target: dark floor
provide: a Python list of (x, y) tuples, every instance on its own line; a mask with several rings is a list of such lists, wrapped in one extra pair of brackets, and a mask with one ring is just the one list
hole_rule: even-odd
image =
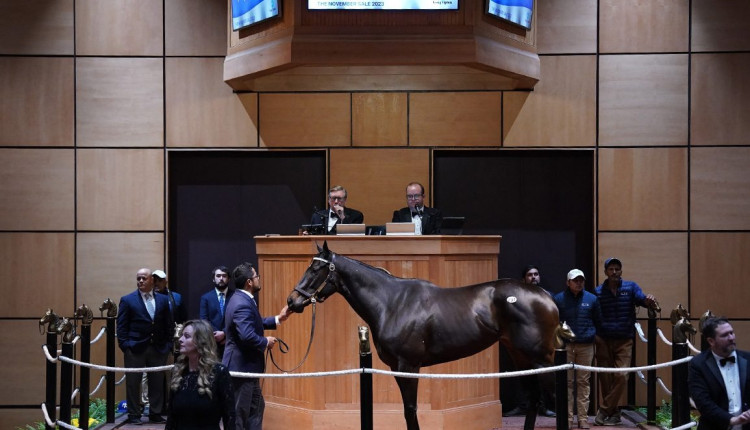
[[(622, 418), (622, 425), (614, 427), (608, 426), (596, 426), (593, 421), (594, 417), (589, 418), (591, 429), (598, 430), (630, 429), (637, 428), (641, 428), (647, 430), (658, 430), (660, 427), (644, 425), (640, 426), (636, 423), (642, 419), (637, 414), (625, 412)], [(164, 424), (150, 424), (145, 416), (142, 425), (129, 425), (123, 424), (128, 415), (119, 416), (114, 424), (108, 424), (99, 428), (103, 430), (111, 430), (115, 429), (122, 430), (164, 430)], [(524, 417), (502, 417), (502, 429), (507, 429), (512, 430), (523, 429)], [(535, 429), (556, 429), (556, 418), (537, 417)], [(500, 428), (487, 429), (490, 430), (499, 430)]]

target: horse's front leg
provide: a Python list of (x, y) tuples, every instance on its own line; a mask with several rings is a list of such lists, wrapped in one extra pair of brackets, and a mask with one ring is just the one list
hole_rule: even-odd
[(407, 430), (419, 430), (419, 426), (417, 418), (417, 405), (418, 379), (414, 378), (407, 378), (395, 377), (396, 381), (401, 392), (404, 410), (404, 415), (407, 426)]

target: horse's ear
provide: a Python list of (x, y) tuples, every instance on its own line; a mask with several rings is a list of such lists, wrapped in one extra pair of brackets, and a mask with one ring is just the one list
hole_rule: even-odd
[(326, 254), (330, 253), (329, 249), (327, 245), (327, 241), (328, 240), (324, 241), (323, 250)]

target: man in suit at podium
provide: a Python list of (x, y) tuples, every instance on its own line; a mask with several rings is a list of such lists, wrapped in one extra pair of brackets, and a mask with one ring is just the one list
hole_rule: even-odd
[(360, 224), (364, 223), (364, 217), (362, 212), (346, 207), (347, 191), (341, 186), (335, 186), (329, 189), (328, 198), (329, 209), (314, 212), (311, 219), (311, 225), (319, 224), (324, 226), (326, 234), (336, 234), (336, 228), (337, 224)]
[(226, 306), (234, 290), (229, 287), (229, 269), (225, 266), (218, 266), (212, 272), (212, 280), (214, 288), (202, 295), (200, 301), (200, 318), (210, 322), (214, 330), (214, 335), (217, 345), (217, 355), (221, 360), (225, 347), (224, 319)]
[(415, 223), (415, 234), (420, 235), (441, 234), (442, 214), (440, 210), (424, 206), (424, 188), (420, 183), (412, 182), (406, 186), (406, 197), (407, 207), (393, 212), (392, 222), (411, 222)]

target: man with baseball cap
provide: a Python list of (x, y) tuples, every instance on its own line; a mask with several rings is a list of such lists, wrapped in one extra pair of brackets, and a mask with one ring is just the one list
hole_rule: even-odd
[[(604, 271), (606, 278), (602, 284), (596, 287), (595, 292), (602, 310), (602, 321), (601, 330), (597, 331), (596, 347), (597, 366), (618, 368), (630, 366), (633, 341), (635, 334), (635, 306), (659, 308), (654, 295), (644, 293), (635, 282), (622, 279), (622, 262), (617, 258), (607, 258), (604, 264)], [(619, 403), (626, 390), (628, 374), (620, 373), (600, 373), (598, 376), (602, 400), (595, 419), (596, 425), (621, 425), (621, 413), (619, 409)]]
[[(553, 297), (559, 311), (561, 321), (566, 322), (575, 334), (575, 338), (566, 344), (567, 356), (567, 362), (588, 366), (592, 365), (594, 354), (594, 344), (597, 331), (601, 324), (602, 316), (601, 308), (597, 297), (584, 289), (585, 281), (584, 273), (578, 269), (571, 269), (567, 275), (567, 288)], [(568, 370), (568, 415), (569, 427), (573, 428), (573, 415), (577, 415), (578, 427), (582, 429), (589, 429), (588, 415), (590, 388), (590, 371), (576, 370)], [(577, 394), (574, 398), (574, 387)]]

